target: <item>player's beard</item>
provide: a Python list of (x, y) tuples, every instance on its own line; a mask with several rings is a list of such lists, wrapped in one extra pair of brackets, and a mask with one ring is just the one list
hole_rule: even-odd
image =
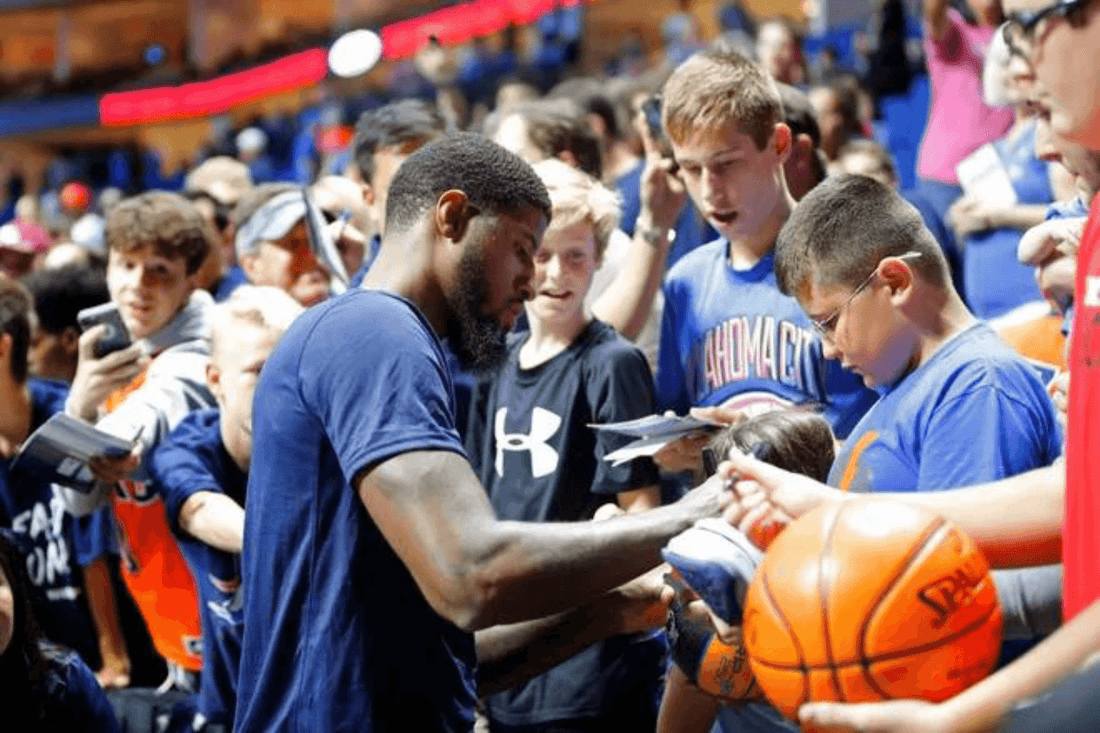
[(506, 330), (496, 318), (481, 312), (488, 299), (489, 283), (484, 271), (480, 245), (466, 246), (459, 263), (458, 284), (449, 297), (452, 313), (447, 325), (447, 336), (450, 347), (464, 369), (478, 373), (490, 372), (503, 363), (507, 355)]

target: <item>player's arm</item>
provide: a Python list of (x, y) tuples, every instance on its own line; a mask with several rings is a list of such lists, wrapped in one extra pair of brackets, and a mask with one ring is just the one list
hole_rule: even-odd
[(198, 491), (190, 496), (181, 506), (178, 516), (178, 522), (181, 529), (208, 545), (224, 552), (235, 553), (242, 553), (244, 522), (244, 509), (233, 499), (222, 493), (210, 491)]
[[(1057, 563), (1061, 561), (1061, 537), (1065, 484), (1065, 468), (1061, 462), (1009, 478), (965, 488), (914, 493), (882, 494), (878, 496), (925, 506), (953, 521), (975, 540), (993, 567), (1006, 568)], [(730, 457), (729, 470), (742, 476), (734, 488), (741, 500), (732, 506), (726, 517), (747, 533), (762, 508), (773, 506), (795, 518), (829, 501), (843, 501), (856, 498), (801, 475), (790, 473), (733, 450)]]
[(866, 733), (992, 733), (999, 730), (1008, 713), (1015, 705), (1045, 692), (1078, 670), (1087, 659), (1100, 648), (1100, 600), (1096, 602), (1021, 658), (948, 701), (939, 705), (915, 701), (901, 701), (856, 705), (817, 703), (805, 706), (799, 711), (804, 730), (825, 733), (859, 731)]
[(561, 663), (596, 642), (613, 635), (638, 632), (663, 626), (668, 606), (661, 598), (663, 574), (668, 571), (667, 565), (662, 565), (582, 606), (543, 619), (495, 626), (475, 633), (478, 663), (478, 690), (481, 695), (502, 691), (523, 683)]
[(484, 490), (463, 457), (450, 451), (417, 451), (397, 455), (359, 473), (354, 483), (367, 511), (414, 578), (429, 604), (443, 617), (468, 630), (546, 616), (590, 602), (602, 593), (660, 564), (659, 551), (666, 541), (701, 518), (720, 513), (730, 496), (719, 479), (705, 483), (673, 505), (604, 522), (532, 524), (497, 520)]

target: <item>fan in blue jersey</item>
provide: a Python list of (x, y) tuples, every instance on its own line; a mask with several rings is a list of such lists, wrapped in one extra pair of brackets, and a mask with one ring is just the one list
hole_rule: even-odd
[[(545, 188), (525, 162), (477, 135), (445, 136), (407, 158), (389, 187), (384, 239), (362, 289), (328, 301), (298, 318), (271, 354), (259, 379), (253, 414), (253, 453), (247, 490), (242, 568), (245, 612), (235, 725), (237, 731), (321, 730), (332, 731), (471, 731), (477, 690), (493, 682), (493, 660), (475, 648), (474, 629), (544, 617), (599, 601), (608, 591), (658, 564), (662, 543), (701, 516), (714, 516), (731, 497), (718, 480), (706, 483), (671, 506), (601, 522), (522, 523), (498, 520), (464, 453), (454, 422), (454, 398), (438, 334), (446, 335), (461, 361), (482, 368), (497, 364), (506, 352), (505, 335), (531, 294), (533, 258), (551, 211)], [(581, 611), (572, 630), (547, 641), (548, 649), (572, 643), (596, 615)]]
[(34, 605), (40, 626), (48, 639), (76, 650), (91, 666), (98, 666), (100, 658), (96, 632), (90, 612), (78, 559), (98, 557), (107, 552), (110, 535), (109, 518), (100, 511), (81, 524), (68, 511), (54, 486), (36, 476), (17, 470), (13, 472), (11, 458), (19, 444), (54, 414), (63, 411), (68, 389), (64, 383), (28, 378), (28, 348), (31, 332), (32, 304), (30, 294), (20, 285), (8, 281), (0, 284), (0, 403), (6, 407), (0, 426), (0, 453), (4, 458), (0, 463), (0, 527), (12, 529), (15, 545), (23, 555), (30, 580), (35, 589)]
[(251, 449), (252, 399), (261, 369), (278, 339), (303, 308), (282, 290), (270, 287), (241, 286), (215, 310), (208, 381), (219, 408), (190, 412), (154, 451), (151, 458), (152, 472), (165, 503), (165, 511), (198, 586), (203, 638), (203, 668), (196, 707), (198, 717), (191, 727), (196, 732), (211, 724), (226, 730), (232, 726), (236, 695), (243, 615), (240, 570), (240, 553), (243, 540), (245, 492)]
[[(673, 73), (664, 89), (663, 123), (689, 194), (722, 238), (686, 254), (669, 272), (664, 284), (665, 305), (656, 377), (657, 407), (683, 413), (696, 406), (729, 408), (723, 412), (750, 415), (790, 405), (818, 406), (837, 434), (844, 437), (875, 399), (856, 378), (825, 358), (820, 339), (794, 300), (777, 289), (772, 258), (776, 236), (795, 205), (783, 176), (792, 141), (775, 84), (759, 66), (734, 53), (707, 51), (690, 58)], [(694, 450), (666, 450), (656, 457), (670, 471), (698, 467), (698, 441)]]
[[(553, 207), (552, 222), (535, 255), (534, 298), (525, 305), (530, 329), (510, 338), (507, 360), (501, 370), (479, 387), (478, 410), (466, 435), (469, 454), (499, 519), (535, 522), (591, 520), (598, 506), (612, 501), (629, 513), (652, 508), (660, 501), (656, 468), (648, 457), (616, 466), (604, 458), (626, 441), (590, 425), (631, 420), (653, 413), (652, 375), (641, 351), (587, 312), (583, 302), (620, 213), (615, 195), (590, 176), (553, 158), (535, 165), (535, 170), (547, 187)], [(488, 697), (485, 707), (492, 729), (507, 731), (621, 729), (653, 729), (664, 666), (665, 644), (660, 635), (614, 637), (595, 645), (527, 683)]]

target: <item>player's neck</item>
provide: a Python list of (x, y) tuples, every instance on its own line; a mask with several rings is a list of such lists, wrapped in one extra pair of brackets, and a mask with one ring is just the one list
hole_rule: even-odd
[(562, 319), (546, 320), (529, 317), (530, 335), (520, 350), (519, 361), (521, 368), (528, 369), (533, 368), (550, 360), (567, 349), (587, 326), (591, 319), (584, 312), (582, 308)]
[(29, 436), (33, 411), (33, 404), (28, 385), (16, 383), (13, 379), (6, 378), (0, 381), (0, 403), (5, 405), (6, 409), (0, 412), (0, 455), (7, 457), (14, 454), (19, 445)]
[(774, 206), (762, 223), (752, 234), (742, 238), (729, 240), (729, 248), (727, 254), (727, 262), (735, 270), (749, 270), (773, 250), (779, 233), (794, 207), (794, 202), (784, 186), (782, 193), (777, 199)]
[(416, 304), (438, 335), (444, 333), (449, 311), (446, 299), (438, 282), (432, 277), (431, 248), (424, 245), (417, 235), (417, 227), (400, 238), (384, 239), (376, 259), (365, 277), (362, 285), (364, 289), (383, 290), (406, 298)]

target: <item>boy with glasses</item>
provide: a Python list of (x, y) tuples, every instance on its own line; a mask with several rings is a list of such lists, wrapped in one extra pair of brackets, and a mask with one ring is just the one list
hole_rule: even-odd
[(893, 189), (865, 176), (843, 175), (826, 180), (805, 197), (779, 234), (775, 258), (778, 288), (797, 299), (821, 335), (825, 357), (838, 360), (882, 396), (849, 435), (830, 471), (829, 484), (846, 491), (919, 491), (965, 485), (1000, 478), (1050, 464), (1060, 453), (1060, 436), (1052, 404), (1036, 371), (969, 311), (953, 288), (944, 256), (916, 212)]

